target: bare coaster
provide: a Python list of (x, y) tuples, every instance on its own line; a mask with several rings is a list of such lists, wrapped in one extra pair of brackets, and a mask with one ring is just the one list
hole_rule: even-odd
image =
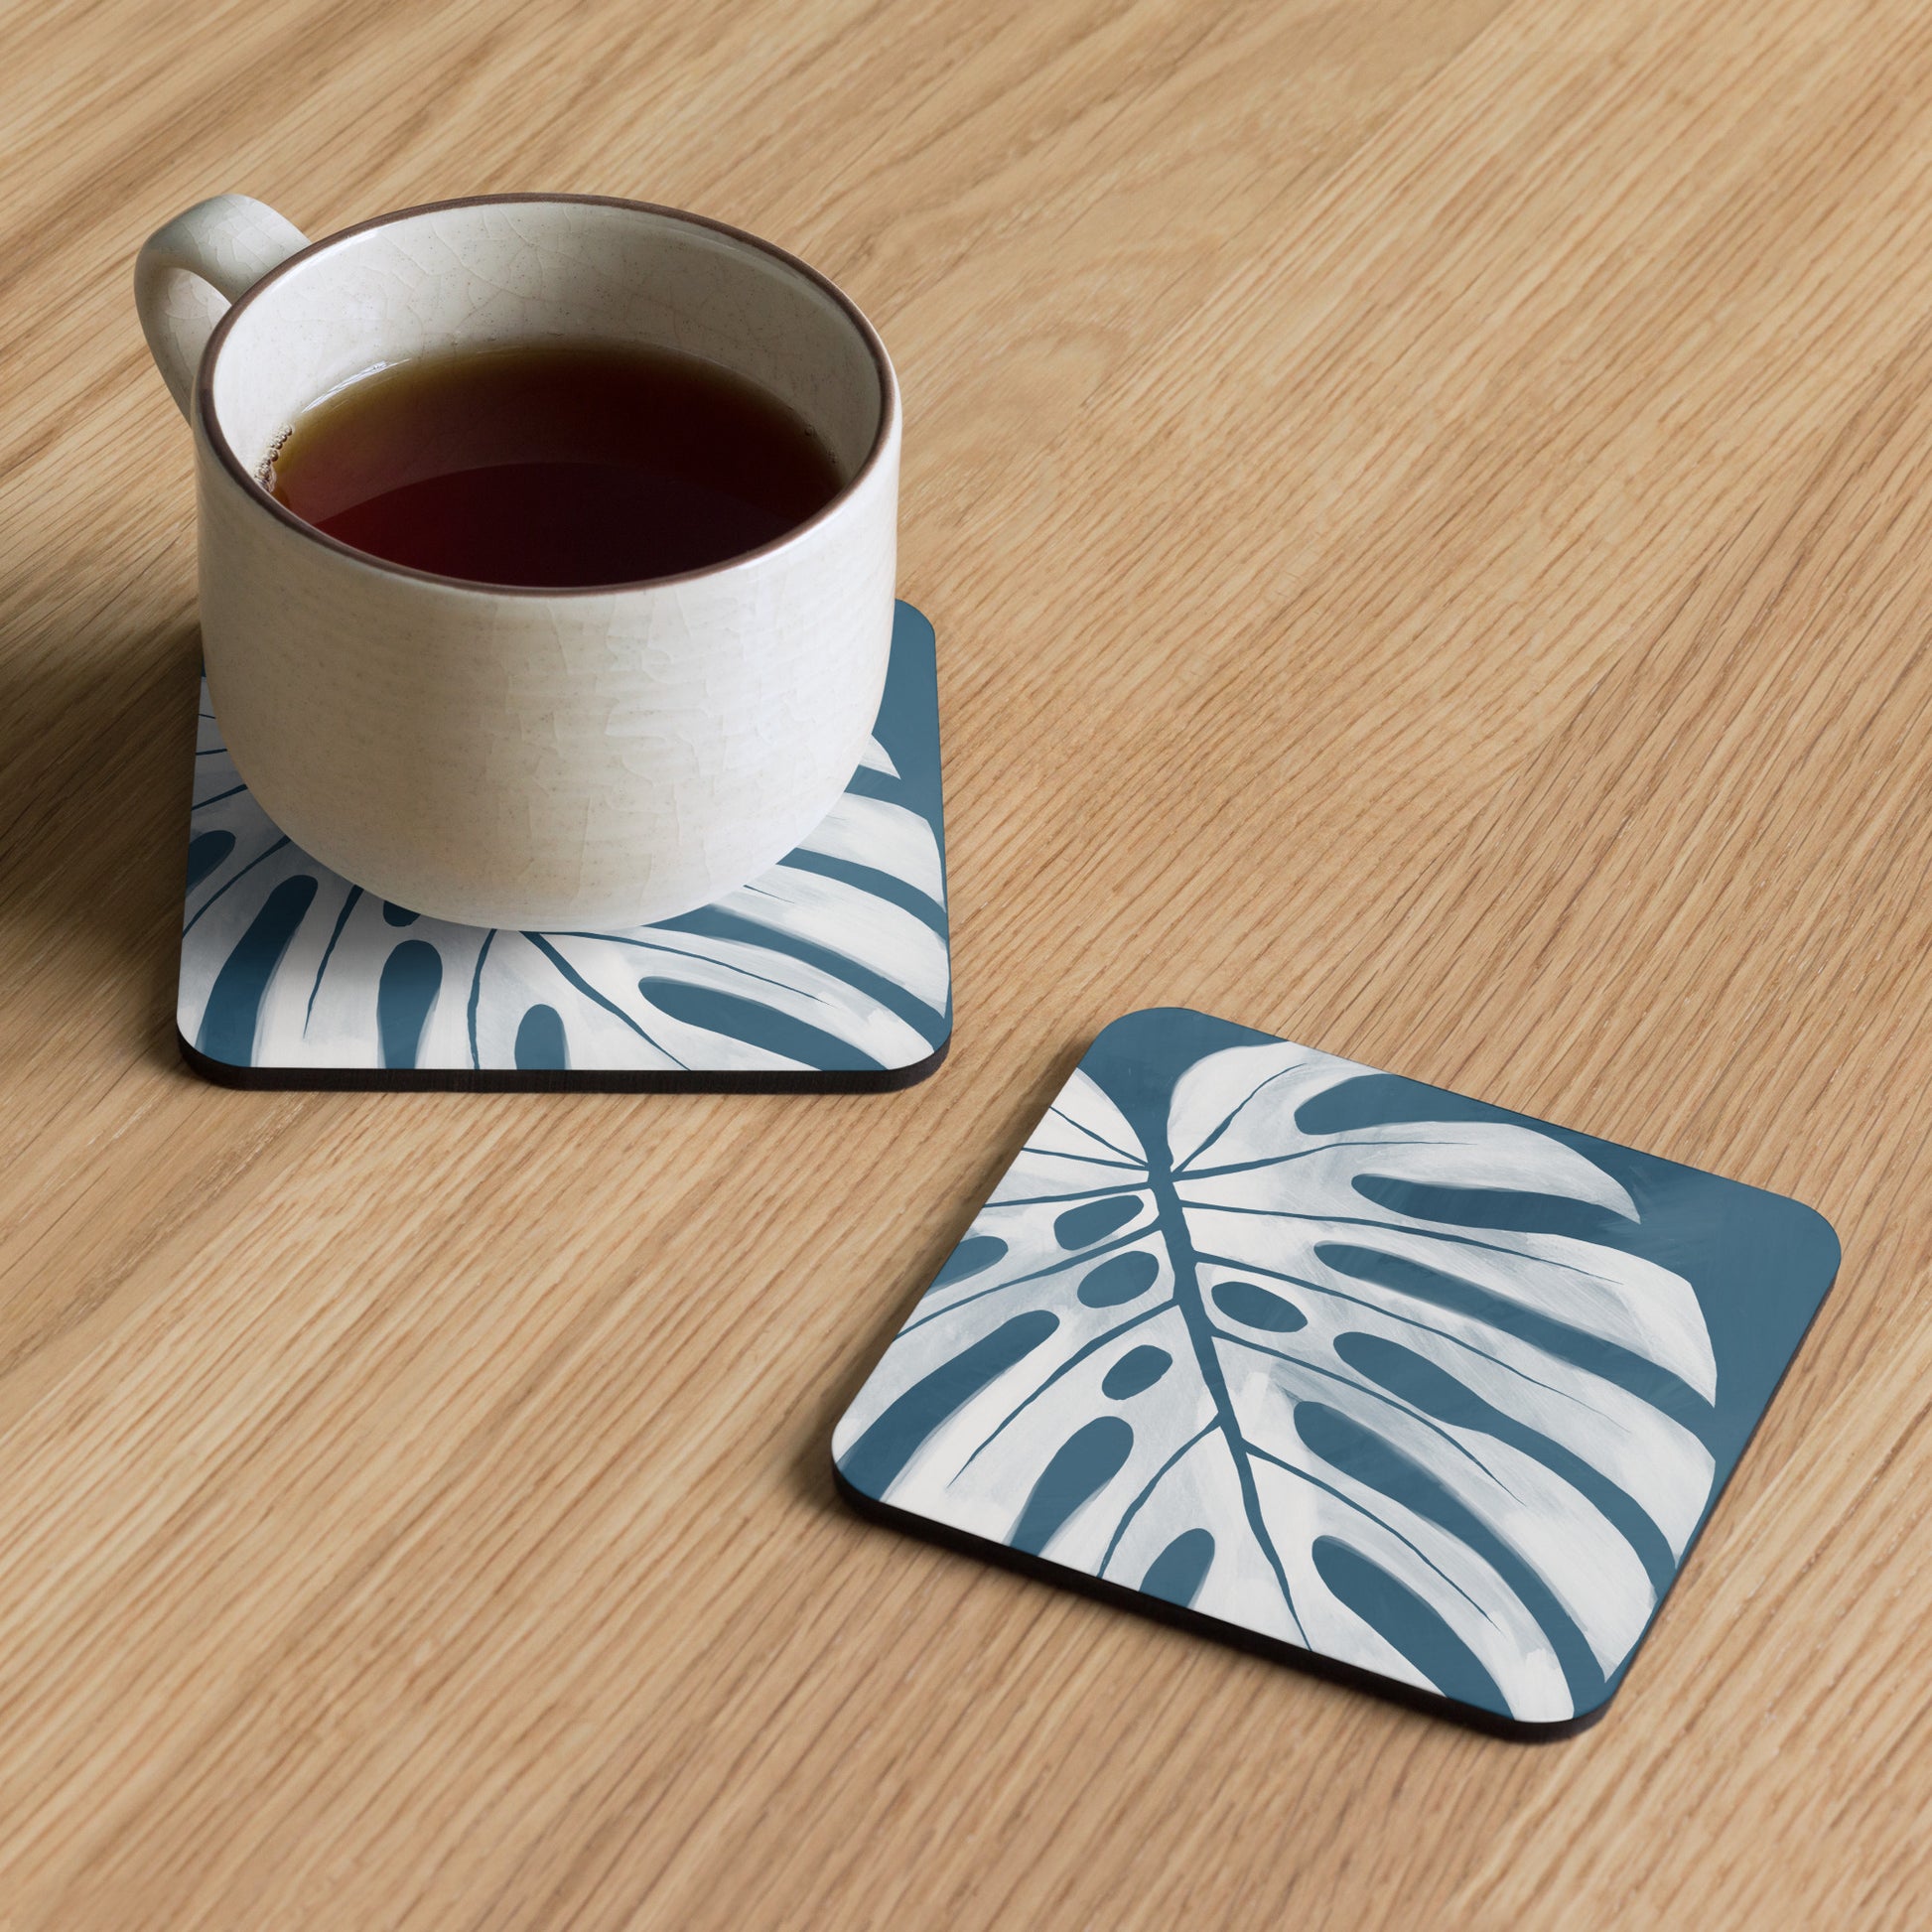
[(1829, 1224), (1798, 1202), (1182, 1009), (1133, 1013), (1102, 1032), (836, 1429), (833, 1449), (842, 1488), (868, 1514), (1518, 1738), (1561, 1737), (1601, 1716), (1831, 1286), (1840, 1252)]

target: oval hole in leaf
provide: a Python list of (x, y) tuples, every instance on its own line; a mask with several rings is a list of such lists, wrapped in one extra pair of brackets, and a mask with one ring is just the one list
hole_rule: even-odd
[(1102, 1393), (1111, 1400), (1122, 1401), (1141, 1393), (1159, 1381), (1172, 1365), (1173, 1357), (1168, 1351), (1157, 1346), (1143, 1345), (1130, 1349), (1109, 1368), (1102, 1382)]
[(967, 1235), (957, 1246), (940, 1269), (931, 1286), (937, 1288), (973, 1276), (992, 1266), (1008, 1252), (1008, 1244), (1002, 1238), (989, 1235)]
[(950, 1416), (1052, 1334), (1060, 1323), (1050, 1311), (1035, 1310), (1018, 1314), (917, 1381), (878, 1415), (838, 1464), (845, 1478), (866, 1494), (881, 1498), (926, 1440)]
[(1385, 1389), (1439, 1420), (1457, 1426), (1492, 1433), (1508, 1424), (1486, 1402), (1442, 1368), (1401, 1345), (1368, 1334), (1348, 1333), (1336, 1336), (1333, 1346), (1337, 1357)]
[(1111, 1308), (1136, 1299), (1154, 1285), (1160, 1275), (1160, 1264), (1155, 1256), (1144, 1251), (1136, 1251), (1109, 1258), (1087, 1273), (1077, 1287), (1077, 1299), (1088, 1308)]
[(318, 892), (318, 881), (309, 875), (297, 875), (278, 883), (221, 965), (207, 999), (198, 1036), (198, 1048), (210, 1057), (241, 1065), (251, 1063), (262, 999), (292, 937), (307, 913)]
[(639, 981), (639, 993), (658, 1011), (689, 1026), (765, 1048), (808, 1068), (878, 1070), (880, 1061), (832, 1034), (761, 1003), (707, 987), (653, 976)]
[(1433, 1607), (1373, 1562), (1335, 1538), (1319, 1536), (1311, 1546), (1311, 1559), (1322, 1582), (1337, 1599), (1367, 1623), (1449, 1698), (1507, 1714), (1509, 1705), (1478, 1658)]
[(1237, 1323), (1271, 1332), (1290, 1333), (1307, 1326), (1306, 1314), (1286, 1299), (1255, 1283), (1244, 1281), (1228, 1281), (1215, 1285), (1210, 1296), (1219, 1311)]
[(383, 1067), (408, 1068), (416, 1066), (422, 1034), (442, 983), (442, 960), (435, 947), (421, 940), (407, 940), (394, 948), (383, 965), (377, 989), (377, 1019)]
[(1136, 1195), (1124, 1195), (1088, 1202), (1057, 1215), (1053, 1225), (1054, 1239), (1063, 1250), (1073, 1250), (1090, 1245), (1130, 1223), (1141, 1209)]
[(1192, 1602), (1207, 1575), (1214, 1555), (1214, 1539), (1206, 1529), (1195, 1527), (1179, 1534), (1164, 1549), (1149, 1568), (1139, 1587), (1146, 1594), (1185, 1607)]
[(1438, 1476), (1397, 1447), (1326, 1404), (1305, 1401), (1295, 1405), (1294, 1426), (1303, 1443), (1326, 1463), (1453, 1535), (1490, 1566), (1540, 1626), (1551, 1644), (1579, 1709), (1587, 1708), (1602, 1695), (1603, 1676), (1578, 1625), (1531, 1564)]
[(1345, 1333), (1334, 1338), (1334, 1353), (1341, 1361), (1414, 1408), (1451, 1426), (1482, 1432), (1543, 1462), (1587, 1496), (1616, 1527), (1637, 1553), (1659, 1597), (1668, 1589), (1677, 1566), (1668, 1540), (1636, 1501), (1608, 1477), (1553, 1440), (1498, 1410), (1441, 1367), (1402, 1345), (1365, 1333)]
[(1592, 1202), (1525, 1191), (1423, 1184), (1370, 1173), (1356, 1176), (1351, 1183), (1354, 1191), (1376, 1205), (1404, 1217), (1455, 1226), (1555, 1234), (1615, 1247), (1630, 1237), (1631, 1223), (1611, 1210)]
[(1617, 1384), (1647, 1401), (1695, 1433), (1707, 1425), (1711, 1405), (1674, 1375), (1628, 1350), (1504, 1298), (1463, 1279), (1409, 1259), (1350, 1244), (1323, 1242), (1315, 1247), (1316, 1260), (1339, 1274), (1392, 1290), (1449, 1312), (1477, 1319)]
[(193, 838), (189, 847), (187, 889), (191, 892), (216, 869), (231, 854), (236, 842), (233, 833), (224, 829), (205, 831)]
[(1307, 1100), (1294, 1115), (1297, 1129), (1307, 1135), (1335, 1135), (1370, 1127), (1402, 1123), (1475, 1121), (1486, 1122), (1509, 1118), (1490, 1105), (1395, 1075), (1369, 1072), (1339, 1082)]
[(405, 927), (415, 922), (421, 916), (414, 911), (386, 900), (382, 904), (382, 915), (385, 922), (392, 927)]
[(1077, 1430), (1057, 1450), (1034, 1486), (1010, 1539), (1012, 1547), (1037, 1555), (1078, 1509), (1108, 1484), (1125, 1464), (1133, 1448), (1134, 1430), (1124, 1419), (1110, 1416), (1092, 1420)]
[(566, 1035), (563, 1021), (556, 1009), (540, 1003), (528, 1009), (520, 1022), (514, 1043), (514, 1064), (520, 1070), (561, 1070), (568, 1066)]

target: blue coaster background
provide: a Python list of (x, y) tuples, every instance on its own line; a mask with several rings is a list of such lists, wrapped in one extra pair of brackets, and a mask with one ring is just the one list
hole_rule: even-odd
[(952, 1010), (933, 628), (915, 609), (900, 602), (875, 740), (838, 805), (807, 841), (758, 880), (696, 912), (623, 933), (518, 932), (437, 922), (363, 893), (289, 842), (254, 800), (228, 758), (203, 686), (178, 1003), (181, 1050), (196, 1070), (226, 1084), (285, 1087), (591, 1088), (605, 1090), (858, 1090), (905, 1086), (935, 1070), (950, 1043)]
[(1543, 1739), (1581, 1730), (1606, 1708), (1834, 1281), (1840, 1245), (1826, 1220), (1799, 1202), (1179, 1008), (1128, 1015), (1099, 1035), (838, 1425), (832, 1446), (842, 1491), (867, 1513), (1495, 1731)]

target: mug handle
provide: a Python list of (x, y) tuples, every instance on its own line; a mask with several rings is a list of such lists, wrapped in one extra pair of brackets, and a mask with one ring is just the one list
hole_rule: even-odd
[(310, 244), (300, 230), (265, 204), (240, 195), (224, 194), (195, 205), (155, 231), (141, 248), (135, 266), (135, 300), (143, 332), (156, 364), (179, 408), (192, 419), (192, 389), (205, 345), (226, 309), (273, 268)]

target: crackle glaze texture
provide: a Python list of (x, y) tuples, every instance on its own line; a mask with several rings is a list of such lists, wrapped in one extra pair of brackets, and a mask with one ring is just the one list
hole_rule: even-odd
[[(756, 240), (664, 209), (589, 199), (517, 197), (434, 207), (383, 218), (314, 247), (243, 292), (302, 237), (259, 204), (224, 196), (178, 218), (144, 249), (136, 287), (156, 360), (194, 422), (199, 495), (201, 610), (208, 684), (235, 765), (268, 815), (304, 850), (368, 892), (435, 917), (481, 927), (633, 927), (706, 905), (775, 864), (826, 816), (864, 754), (884, 687), (893, 626), (899, 420), (892, 368), (869, 326), (827, 283)], [(712, 569), (634, 587), (558, 593), (492, 589), (412, 573), (336, 545), (281, 511), (253, 480), (300, 409), (370, 367), (445, 348), (542, 340), (628, 342), (704, 355), (761, 383), (805, 417), (829, 444), (848, 486), (825, 511), (773, 545)], [(184, 374), (218, 308), (201, 283), (240, 300), (211, 333), (192, 394)]]

